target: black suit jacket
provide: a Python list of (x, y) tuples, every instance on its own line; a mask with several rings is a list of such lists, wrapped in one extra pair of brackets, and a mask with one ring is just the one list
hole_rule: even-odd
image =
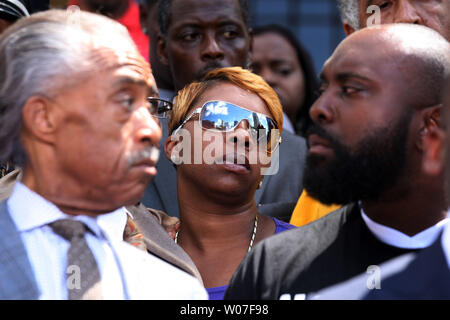
[(380, 288), (368, 289), (367, 281), (369, 276), (368, 274), (363, 274), (337, 285), (322, 290), (309, 297), (314, 300), (390, 300), (403, 299), (413, 300), (422, 299), (450, 299), (450, 269), (443, 250), (442, 243), (442, 234), (433, 245), (420, 251), (403, 255), (382, 264), (379, 267), (381, 279)]

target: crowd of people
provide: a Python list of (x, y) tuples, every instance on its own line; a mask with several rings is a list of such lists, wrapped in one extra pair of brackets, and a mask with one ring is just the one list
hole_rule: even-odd
[(0, 0), (0, 299), (100, 299), (237, 300), (358, 299), (450, 299), (450, 236), (449, 215), (450, 181), (450, 95), (450, 0), (423, 2), (408, 0), (385, 1), (378, 6), (379, 25), (370, 26), (367, 0), (336, 0), (346, 37), (317, 73), (313, 66), (311, 54), (289, 29), (279, 25), (251, 26), (248, 0), (68, 0), (69, 10), (54, 9), (30, 0)]

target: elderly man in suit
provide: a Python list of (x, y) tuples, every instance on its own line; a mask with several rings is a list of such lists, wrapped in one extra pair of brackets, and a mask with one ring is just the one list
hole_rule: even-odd
[[(177, 223), (177, 219), (169, 217), (160, 211), (147, 208), (140, 204), (135, 206), (128, 206), (127, 209), (132, 214), (134, 219), (129, 219), (124, 234), (124, 240), (142, 249), (150, 252), (171, 263), (201, 280), (200, 274), (192, 261), (186, 253), (178, 246), (174, 244), (172, 239), (167, 236), (167, 232), (173, 232), (173, 237)], [(29, 15), (32, 11), (38, 11), (48, 9), (48, 1), (44, 0), (30, 2), (26, 0), (0, 0), (0, 33), (19, 19)], [(21, 179), (22, 175), (22, 170), (16, 167), (10, 162), (0, 163), (0, 201), (9, 197), (13, 189), (15, 182)], [(155, 71), (162, 72), (159, 69)]]
[[(372, 272), (362, 274), (345, 282), (310, 295), (310, 299), (347, 299), (383, 300), (390, 299), (450, 299), (450, 229), (448, 225), (434, 244), (418, 253), (412, 253), (404, 255), (377, 266), (372, 266)], [(431, 134), (427, 136), (426, 142), (427, 146), (423, 164), (423, 170), (434, 175), (444, 175), (445, 163), (450, 161), (450, 76), (446, 84), (443, 112), (443, 127), (433, 127)], [(450, 169), (447, 165), (446, 171), (447, 183), (447, 196), (450, 200)], [(443, 154), (446, 148), (446, 155)]]
[(137, 203), (150, 179), (156, 174), (155, 165), (159, 154), (157, 146), (161, 137), (161, 131), (157, 120), (159, 103), (156, 86), (149, 66), (139, 53), (125, 28), (111, 19), (90, 13), (53, 10), (40, 13), (21, 20), (8, 29), (0, 38), (0, 121), (0, 161), (11, 161), (23, 167), (23, 178), (15, 184), (11, 194), (0, 206), (0, 299), (205, 299), (206, 293), (198, 280), (159, 258), (132, 247), (123, 241), (123, 234), (129, 215), (124, 206)]

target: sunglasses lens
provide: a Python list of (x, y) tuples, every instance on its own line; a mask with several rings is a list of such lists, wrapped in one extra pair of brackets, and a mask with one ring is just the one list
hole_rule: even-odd
[(150, 97), (147, 99), (150, 105), (149, 112), (150, 112), (152, 116), (159, 118), (168, 118), (170, 115), (171, 110), (172, 112), (172, 103), (158, 98), (157, 98)]
[(206, 129), (214, 129), (220, 131), (227, 131), (231, 130), (238, 125), (239, 121), (247, 118), (248, 112), (238, 107), (228, 103), (219, 101), (215, 101), (205, 104), (201, 113), (200, 118), (202, 121), (202, 127)]
[(223, 101), (213, 101), (205, 104), (202, 109), (200, 116), (203, 129), (211, 129), (221, 131), (228, 131), (232, 130), (243, 120), (247, 120), (249, 123), (251, 131), (251, 136), (254, 137), (257, 142), (266, 142), (268, 151), (270, 151), (278, 144), (272, 142), (272, 130), (277, 128), (275, 122), (266, 116)]

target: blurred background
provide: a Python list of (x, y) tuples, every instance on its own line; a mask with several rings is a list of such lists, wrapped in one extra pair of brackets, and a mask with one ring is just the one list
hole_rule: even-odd
[[(335, 0), (249, 0), (252, 19), (252, 26), (260, 26), (274, 23), (282, 25), (288, 28), (295, 33), (297, 37), (309, 51), (314, 61), (315, 70), (319, 73), (323, 64), (344, 37), (344, 34)], [(68, 0), (50, 0), (51, 7), (65, 8), (67, 4)]]
[(323, 64), (342, 40), (345, 36), (340, 19), (336, 0), (250, 0), (250, 8), (252, 16), (252, 26), (259, 26), (274, 23), (282, 25), (290, 29), (308, 50), (313, 58), (316, 72), (321, 71)]

